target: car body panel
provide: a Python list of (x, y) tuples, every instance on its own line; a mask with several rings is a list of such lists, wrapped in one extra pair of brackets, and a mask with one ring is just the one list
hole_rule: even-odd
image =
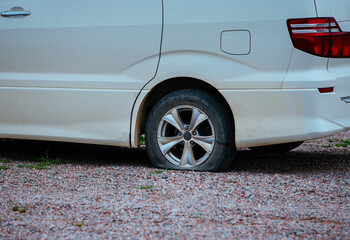
[(335, 0), (337, 1), (331, 0), (315, 0), (315, 3), (317, 8), (317, 12), (319, 17), (327, 17), (331, 16), (335, 18), (338, 22), (346, 21), (350, 21), (350, 1), (348, 0)]
[[(300, 9), (294, 1), (290, 0), (281, 2), (273, 0), (265, 1), (254, 0), (245, 2), (228, 0), (221, 0), (219, 4), (211, 0), (193, 1), (179, 0), (177, 1), (164, 1), (164, 30), (162, 46), (162, 56), (157, 77), (176, 68), (176, 65), (181, 65), (180, 71), (195, 68), (195, 71), (203, 75), (207, 75), (206, 70), (217, 77), (202, 80), (209, 81), (215, 87), (219, 89), (254, 88), (280, 88), (288, 67), (293, 48), (286, 24), (286, 18), (306, 16), (316, 16), (315, 7), (313, 1), (299, 1), (304, 7)], [(246, 55), (232, 55), (221, 51), (220, 38), (223, 31), (232, 31), (234, 30), (248, 30), (251, 36), (251, 52)], [(145, 89), (150, 89), (165, 78), (159, 77), (147, 85)], [(219, 63), (214, 66), (210, 67), (214, 56)], [(199, 60), (190, 57), (194, 55), (205, 60)], [(270, 56), (268, 61), (261, 61), (266, 56)], [(200, 72), (198, 70), (199, 66), (203, 66)], [(184, 70), (183, 65), (189, 66)], [(255, 14), (246, 14), (251, 12)], [(175, 60), (177, 58), (182, 61)]]
[[(0, 116), (1, 137), (37, 138), (51, 140), (79, 141), (111, 144), (128, 146), (130, 119), (133, 103), (138, 93), (145, 83), (154, 77), (159, 62), (162, 22), (162, 0), (134, 0), (125, 2), (120, 0), (86, 1), (74, 1), (32, 0), (28, 1), (14, 0), (3, 0), (0, 11), (15, 10), (17, 6), (32, 13), (28, 17), (0, 17), (0, 47), (0, 92), (1, 112), (6, 113)], [(94, 118), (94, 113), (99, 115)]]
[[(350, 31), (349, 19), (347, 10), (334, 10), (327, 12), (323, 5), (313, 0), (252, 0), (248, 1), (228, 0), (213, 1), (207, 0), (146, 0), (115, 1), (111, 0), (75, 2), (46, 0), (3, 0), (0, 11), (6, 11), (19, 6), (24, 10), (31, 11), (31, 15), (26, 17), (0, 18), (0, 45), (0, 111), (5, 114), (0, 114), (0, 137), (64, 141), (138, 147), (141, 119), (145, 111), (144, 104), (155, 88), (170, 79), (183, 78), (205, 82), (223, 96), (232, 111), (235, 123), (236, 148), (250, 147), (297, 141), (321, 137), (349, 129), (349, 106), (341, 98), (350, 95), (349, 59), (330, 59), (311, 55), (294, 48), (285, 21), (292, 18), (308, 18), (323, 15), (336, 18), (343, 31)], [(321, 94), (317, 88), (334, 87), (334, 93)], [(346, 7), (348, 2), (341, 2)]]
[[(294, 48), (286, 24), (286, 19), (302, 17), (316, 17), (314, 1), (295, 1), (291, 0), (285, 1), (251, 1), (247, 2), (225, 0), (218, 2), (208, 1), (181, 1), (164, 1), (164, 29), (161, 60), (156, 77), (146, 85), (136, 102), (133, 113), (131, 128), (131, 143), (135, 148), (138, 144), (138, 132), (144, 100), (153, 88), (165, 80), (180, 77), (188, 77), (202, 80), (219, 90), (262, 89), (281, 89), (284, 80), (289, 66)], [(249, 54), (241, 55), (233, 55), (222, 51), (219, 40), (224, 31), (249, 31), (251, 43)], [(242, 142), (246, 141), (245, 138), (236, 138), (237, 147)], [(246, 51), (246, 44), (241, 42), (242, 52)], [(238, 101), (244, 109), (244, 101)], [(301, 3), (304, 8), (299, 8)], [(269, 56), (267, 61), (265, 56)], [(246, 14), (251, 12), (255, 14)]]
[(260, 90), (222, 90), (220, 91), (227, 100), (235, 117), (235, 124), (236, 144), (237, 148), (260, 146), (291, 142), (303, 141), (307, 139), (314, 139), (330, 135), (350, 129), (350, 120), (349, 115), (350, 109), (350, 105), (343, 102), (339, 99), (339, 95), (335, 93), (322, 94), (316, 89), (290, 89), (270, 90), (262, 89)]
[[(48, 88), (44, 89), (40, 88), (16, 87), (0, 87), (0, 94), (1, 98), (0, 105), (0, 109), (5, 111), (0, 116), (0, 138), (7, 138), (31, 139), (88, 143), (123, 146), (129, 146), (129, 133), (130, 111), (132, 104), (139, 91), (123, 90), (112, 90)], [(119, 102), (118, 99), (124, 99)]]
[(345, 22), (340, 22), (338, 23), (340, 27), (342, 30), (342, 31), (346, 32), (350, 32), (350, 21), (343, 21)]

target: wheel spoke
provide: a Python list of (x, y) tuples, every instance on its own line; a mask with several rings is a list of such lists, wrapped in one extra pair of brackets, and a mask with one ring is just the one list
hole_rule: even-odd
[(176, 108), (172, 110), (171, 113), (170, 113), (163, 117), (163, 120), (167, 122), (173, 126), (179, 131), (182, 132), (184, 131), (184, 127), (182, 122), (178, 113), (178, 111)]
[(173, 147), (182, 141), (182, 137), (180, 136), (175, 136), (173, 137), (158, 137), (158, 142), (160, 146), (161, 150), (163, 154), (167, 154)]
[(213, 135), (211, 136), (195, 136), (193, 137), (193, 141), (201, 147), (208, 153), (210, 154), (213, 148), (214, 142), (214, 137)]
[(204, 121), (208, 119), (208, 118), (205, 114), (201, 113), (198, 109), (194, 108), (192, 112), (192, 116), (190, 126), (190, 130), (194, 130), (196, 128)]
[(193, 150), (191, 144), (187, 141), (185, 141), (184, 148), (181, 159), (180, 165), (181, 167), (185, 167), (189, 165), (191, 166), (195, 166), (197, 163), (195, 159), (193, 154)]

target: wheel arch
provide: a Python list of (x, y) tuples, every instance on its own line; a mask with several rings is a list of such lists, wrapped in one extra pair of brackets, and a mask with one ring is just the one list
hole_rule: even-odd
[[(152, 88), (143, 99), (137, 110), (136, 117), (137, 118), (133, 118), (135, 122), (131, 132), (131, 147), (138, 147), (139, 143), (139, 136), (145, 133), (145, 126), (149, 115), (154, 107), (158, 101), (168, 94), (175, 91), (185, 89), (191, 89), (189, 88), (204, 90), (209, 92), (220, 98), (226, 109), (229, 112), (232, 119), (232, 124), (235, 124), (234, 120), (234, 116), (232, 111), (227, 101), (221, 93), (213, 86), (206, 82), (202, 80), (190, 77), (174, 77), (161, 82)], [(235, 142), (235, 139), (232, 140)]]

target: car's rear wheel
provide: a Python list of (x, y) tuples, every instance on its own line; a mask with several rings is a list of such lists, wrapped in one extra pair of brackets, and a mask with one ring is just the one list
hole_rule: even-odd
[(216, 171), (223, 170), (229, 167), (235, 155), (233, 119), (231, 114), (217, 97), (210, 93), (205, 91), (193, 89), (186, 89), (174, 92), (166, 96), (159, 101), (153, 109), (146, 123), (146, 142), (147, 150), (153, 164), (159, 168), (190, 170), (207, 171)]
[(264, 146), (257, 147), (253, 147), (249, 148), (253, 151), (266, 152), (277, 152), (281, 153), (290, 151), (298, 147), (303, 144), (303, 141), (299, 141), (301, 142), (296, 142), (279, 144)]

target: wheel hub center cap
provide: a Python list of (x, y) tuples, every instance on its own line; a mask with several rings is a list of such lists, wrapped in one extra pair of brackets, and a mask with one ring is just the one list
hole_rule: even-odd
[(191, 134), (189, 132), (185, 132), (187, 133), (184, 133), (183, 138), (187, 141), (191, 139)]

